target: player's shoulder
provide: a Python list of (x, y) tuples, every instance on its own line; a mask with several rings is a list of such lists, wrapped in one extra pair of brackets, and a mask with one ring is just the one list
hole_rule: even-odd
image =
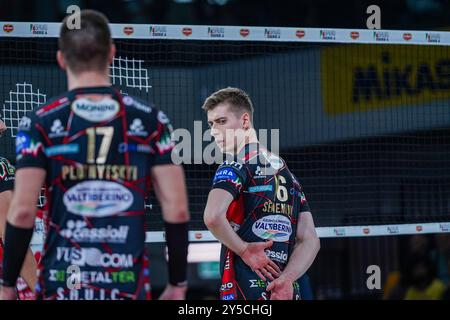
[(34, 116), (38, 118), (42, 118), (46, 117), (50, 115), (53, 115), (59, 111), (59, 112), (63, 111), (66, 107), (70, 106), (70, 99), (69, 94), (70, 93), (66, 92), (62, 94), (57, 96), (52, 97), (45, 103), (41, 105), (34, 109), (30, 116), (32, 117)]
[(241, 161), (238, 159), (227, 159), (223, 161), (218, 168), (219, 169), (227, 167), (228, 168), (232, 168), (238, 170), (242, 170), (245, 166), (246, 165), (245, 162)]
[(134, 96), (122, 96), (122, 102), (126, 108), (127, 112), (135, 116), (148, 117), (155, 120), (164, 125), (169, 123), (170, 121), (168, 117), (164, 111), (160, 109), (152, 102), (148, 101), (144, 101), (144, 100)]
[(129, 112), (133, 112), (147, 114), (157, 113), (158, 111), (154, 104), (150, 102), (143, 101), (143, 100), (137, 97), (127, 95), (123, 95), (121, 98), (122, 102)]

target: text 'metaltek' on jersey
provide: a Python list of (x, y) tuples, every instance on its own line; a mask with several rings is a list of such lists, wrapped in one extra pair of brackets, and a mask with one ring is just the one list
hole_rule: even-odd
[(17, 169), (31, 167), (42, 168), (47, 171), (48, 233), (46, 237), (43, 256), (39, 266), (40, 272), (37, 290), (38, 298), (49, 299), (150, 299), (148, 260), (144, 247), (145, 237), (144, 200), (149, 189), (149, 174), (152, 166), (170, 164), (173, 145), (171, 138), (172, 127), (166, 115), (154, 107), (129, 96), (123, 96), (113, 87), (93, 87), (72, 90), (36, 110), (28, 117), (22, 118), (16, 140)]

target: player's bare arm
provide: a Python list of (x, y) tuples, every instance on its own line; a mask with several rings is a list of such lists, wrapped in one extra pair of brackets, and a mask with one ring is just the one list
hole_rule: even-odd
[(271, 291), (271, 300), (288, 300), (292, 299), (293, 291), (292, 283), (301, 277), (309, 268), (313, 262), (320, 248), (320, 241), (316, 232), (313, 218), (311, 212), (302, 212), (300, 215), (296, 235), (296, 243), (293, 251), (288, 263), (279, 278), (269, 284), (266, 291)]
[(272, 246), (272, 241), (252, 243), (248, 243), (242, 240), (235, 232), (226, 218), (226, 212), (233, 199), (232, 195), (228, 191), (220, 189), (212, 189), (209, 194), (204, 214), (204, 222), (213, 235), (224, 245), (242, 258), (247, 265), (254, 271), (255, 271), (262, 280), (266, 281), (266, 278), (272, 280), (279, 274), (280, 270), (278, 266), (268, 258), (264, 251), (268, 247)]
[(151, 171), (152, 178), (155, 194), (162, 208), (163, 219), (166, 225), (166, 237), (169, 253), (169, 279), (169, 283), (160, 297), (161, 300), (182, 300), (186, 298), (187, 286), (185, 283), (186, 276), (187, 256), (187, 224), (190, 219), (185, 181), (184, 172), (181, 166), (168, 164), (164, 165), (154, 166)]
[[(11, 268), (4, 270), (3, 279), (9, 281), (3, 284), (0, 299), (16, 299), (16, 295), (14, 286), (21, 269), (24, 260), (28, 250), (34, 227), (36, 212), (36, 205), (42, 185), (45, 179), (45, 170), (36, 168), (25, 168), (16, 171), (15, 188), (8, 213), (4, 237), (5, 241), (5, 257), (9, 256), (12, 260), (8, 262)], [(8, 245), (8, 240), (13, 236), (21, 240), (13, 246)], [(11, 250), (7, 253), (6, 250)]]
[[(20, 275), (25, 281), (32, 291), (34, 292), (35, 287), (37, 279), (37, 264), (32, 252), (31, 249), (28, 249), (22, 269)], [(4, 232), (6, 225), (6, 219), (11, 201), (13, 192), (9, 190), (0, 193), (0, 236), (4, 242)]]

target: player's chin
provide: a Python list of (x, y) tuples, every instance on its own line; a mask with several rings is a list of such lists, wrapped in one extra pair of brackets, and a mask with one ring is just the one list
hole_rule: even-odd
[(222, 153), (227, 151), (226, 150), (224, 143), (221, 141), (216, 141), (216, 143), (219, 149)]

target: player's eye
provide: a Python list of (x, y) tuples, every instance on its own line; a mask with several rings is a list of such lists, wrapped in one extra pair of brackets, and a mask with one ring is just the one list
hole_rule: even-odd
[(212, 127), (213, 123), (214, 122), (208, 121), (208, 126), (211, 127)]
[(218, 122), (218, 124), (222, 125), (226, 123), (226, 119), (220, 119), (216, 122)]

